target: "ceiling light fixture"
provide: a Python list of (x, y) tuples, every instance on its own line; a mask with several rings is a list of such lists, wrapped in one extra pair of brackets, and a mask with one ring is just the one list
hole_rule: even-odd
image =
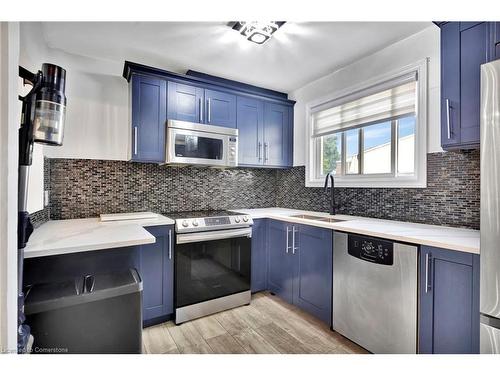
[(262, 44), (269, 40), (272, 36), (286, 21), (269, 21), (265, 22), (253, 21), (235, 21), (228, 24), (234, 30), (238, 31), (242, 35), (248, 40), (257, 44)]

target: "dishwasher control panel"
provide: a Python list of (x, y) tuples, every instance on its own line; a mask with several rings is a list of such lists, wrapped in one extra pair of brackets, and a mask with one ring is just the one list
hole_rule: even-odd
[(357, 258), (374, 263), (386, 265), (393, 265), (393, 242), (366, 236), (352, 235), (348, 235), (348, 254)]

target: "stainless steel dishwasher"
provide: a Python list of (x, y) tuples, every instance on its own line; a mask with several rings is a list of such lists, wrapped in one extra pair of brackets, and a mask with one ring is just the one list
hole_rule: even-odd
[(333, 302), (332, 315), (333, 329), (373, 353), (416, 353), (417, 349), (417, 247), (371, 237), (335, 232), (334, 237), (333, 270)]

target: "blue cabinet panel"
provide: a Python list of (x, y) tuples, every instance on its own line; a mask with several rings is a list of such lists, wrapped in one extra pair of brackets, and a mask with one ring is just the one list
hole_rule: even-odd
[(490, 52), (489, 61), (495, 60), (500, 58), (500, 22), (491, 22), (489, 23), (490, 29)]
[(267, 224), (266, 219), (255, 219), (252, 229), (251, 263), (251, 291), (253, 293), (267, 289), (267, 258), (266, 233)]
[(475, 24), (471, 27), (463, 29), (460, 34), (460, 103), (461, 144), (467, 145), (479, 143), (480, 135), (480, 65), (487, 62), (488, 48), (488, 25), (485, 21), (481, 23)]
[(466, 149), (479, 147), (480, 119), (480, 65), (488, 61), (492, 52), (492, 27), (490, 23), (484, 22), (448, 22), (441, 25), (441, 144), (444, 149)]
[(290, 120), (290, 112), (288, 106), (271, 103), (265, 103), (264, 110), (264, 165), (285, 167), (292, 165), (293, 135), (292, 123)]
[(273, 220), (269, 220), (268, 229), (268, 286), (269, 290), (277, 295), (289, 303), (293, 303), (293, 260), (290, 249), (291, 243), (291, 228), (287, 223)]
[(157, 226), (145, 228), (157, 239), (155, 243), (140, 246), (139, 255), (139, 272), (143, 282), (143, 320), (146, 321), (163, 317), (173, 313), (173, 285), (174, 281), (173, 276), (173, 247), (172, 243), (173, 227), (169, 226)]
[(132, 161), (155, 162), (159, 163), (165, 161), (165, 135), (166, 113), (166, 86), (167, 84), (165, 80), (149, 77), (134, 75), (132, 78), (132, 113)]
[(292, 251), (296, 258), (295, 264), (294, 291), (294, 304), (314, 315), (330, 325), (331, 323), (332, 289), (332, 255), (333, 251), (332, 230), (310, 226), (302, 225), (294, 225), (292, 230), (295, 230), (295, 250)]
[(441, 26), (441, 143), (443, 147), (460, 144), (460, 35), (458, 22), (450, 22)]
[(331, 325), (332, 287), (332, 257), (333, 251), (332, 230), (272, 220), (268, 220), (268, 289), (288, 302), (293, 304), (314, 315), (328, 324)]
[(419, 353), (479, 353), (479, 256), (477, 255), (423, 246), (420, 255), (420, 311), (419, 334)]
[(197, 123), (204, 123), (203, 104), (204, 90), (198, 87), (172, 82), (168, 82), (168, 119), (185, 121)]
[(263, 161), (263, 138), (264, 116), (264, 106), (263, 101), (241, 97), (237, 97), (237, 126), (239, 133), (239, 142), (238, 146), (239, 150), (238, 161), (238, 165), (260, 165)]
[(226, 127), (235, 128), (236, 126), (236, 96), (234, 95), (212, 90), (205, 90), (206, 114), (205, 121), (207, 124)]

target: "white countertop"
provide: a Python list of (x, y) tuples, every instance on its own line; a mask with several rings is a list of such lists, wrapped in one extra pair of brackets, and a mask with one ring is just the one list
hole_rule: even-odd
[(107, 249), (154, 243), (156, 238), (143, 227), (163, 225), (173, 225), (175, 221), (159, 214), (156, 219), (146, 219), (103, 222), (98, 218), (62, 220), (52, 220), (43, 224), (33, 232), (24, 251), (24, 258), (31, 258)]
[(333, 229), (346, 232), (355, 233), (415, 244), (425, 245), (477, 254), (480, 254), (480, 232), (477, 230), (465, 229), (441, 226), (369, 218), (345, 215), (335, 215), (335, 219), (346, 220), (341, 222), (331, 223), (307, 219), (291, 217), (292, 215), (303, 214), (329, 217), (329, 213), (307, 211), (273, 207), (271, 208), (245, 209), (236, 209), (235, 211), (250, 215), (253, 219), (263, 218), (267, 218)]

